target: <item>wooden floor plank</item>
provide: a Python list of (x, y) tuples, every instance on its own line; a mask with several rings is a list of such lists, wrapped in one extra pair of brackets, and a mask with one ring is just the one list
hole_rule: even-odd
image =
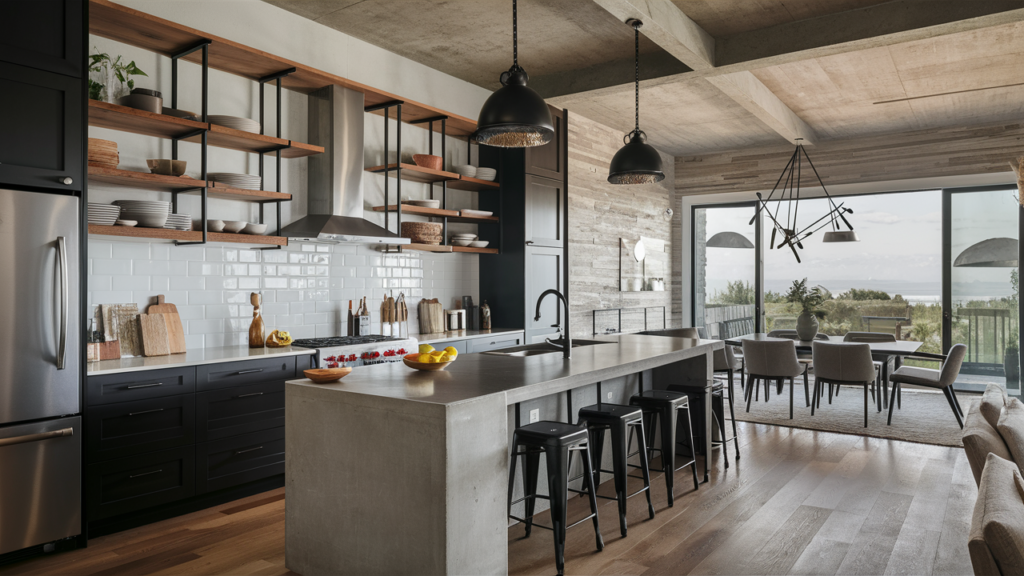
[[(598, 501), (605, 550), (597, 553), (589, 521), (569, 531), (566, 544), (566, 574), (914, 574), (971, 574), (966, 542), (977, 489), (962, 449), (739, 422), (742, 458), (737, 462), (730, 451), (730, 469), (725, 469), (720, 449), (711, 458), (710, 482), (693, 491), (689, 469), (676, 473), (676, 506), (668, 508), (662, 474), (652, 475), (655, 519), (649, 520), (643, 494), (628, 502), (629, 536), (619, 536), (615, 501)], [(291, 574), (284, 561), (284, 488), (161, 522), (91, 540), (87, 549), (38, 558), (1, 568), (0, 573), (15, 575), (205, 575), (224, 574), (280, 576)], [(522, 539), (522, 526), (509, 527), (509, 574), (554, 574), (551, 533), (538, 529), (530, 539)], [(570, 514), (583, 515), (588, 508), (586, 498), (572, 498), (569, 504)], [(609, 493), (610, 482), (604, 483), (600, 493)], [(630, 480), (632, 490), (640, 480)]]

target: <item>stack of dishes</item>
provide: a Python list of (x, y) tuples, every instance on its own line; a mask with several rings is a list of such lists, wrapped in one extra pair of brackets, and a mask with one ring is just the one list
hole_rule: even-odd
[(456, 234), (452, 235), (451, 239), (451, 243), (457, 246), (469, 246), (477, 238), (477, 234), (466, 233), (461, 234)]
[(162, 201), (146, 201), (119, 200), (113, 202), (121, 207), (121, 218), (128, 220), (137, 221), (140, 227), (157, 228), (162, 228), (167, 224), (168, 216), (170, 213), (170, 202)]
[(260, 133), (260, 122), (246, 118), (224, 115), (208, 115), (208, 122), (214, 124), (252, 133)]
[(496, 170), (492, 168), (478, 167), (476, 170), (476, 178), (482, 180), (489, 181), (493, 181), (496, 177)]
[(112, 168), (116, 169), (119, 163), (119, 156), (117, 142), (94, 138), (88, 138), (88, 165), (92, 166)]
[(476, 177), (477, 173), (477, 167), (470, 165), (457, 165), (453, 167), (454, 171), (462, 176), (471, 178)]
[(169, 229), (188, 231), (192, 231), (192, 219), (190, 214), (174, 214), (172, 213), (167, 216), (166, 224), (162, 227)]
[(91, 224), (110, 226), (114, 225), (118, 219), (121, 210), (120, 206), (106, 204), (94, 203), (90, 202), (88, 205), (88, 223)]
[(260, 190), (261, 182), (260, 176), (256, 175), (229, 173), (207, 173), (207, 179), (228, 187), (251, 190)]
[(420, 207), (431, 208), (435, 209), (440, 208), (441, 200), (415, 200), (407, 199), (402, 202), (405, 204)]

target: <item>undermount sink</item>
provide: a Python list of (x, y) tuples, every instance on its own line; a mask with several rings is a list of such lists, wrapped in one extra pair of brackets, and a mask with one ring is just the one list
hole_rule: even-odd
[[(493, 351), (484, 352), (482, 354), (524, 357), (546, 354), (558, 353), (562, 353), (562, 347), (546, 342), (514, 347)], [(572, 348), (604, 344), (610, 344), (611, 342), (588, 340), (572, 340)]]

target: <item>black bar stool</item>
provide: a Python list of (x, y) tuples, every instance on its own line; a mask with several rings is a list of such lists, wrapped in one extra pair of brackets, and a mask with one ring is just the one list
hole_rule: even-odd
[[(508, 490), (508, 517), (525, 523), (526, 537), (531, 535), (536, 498), (549, 499), (552, 523), (551, 527), (536, 525), (553, 531), (557, 571), (562, 576), (564, 569), (564, 550), (566, 530), (592, 518), (599, 552), (604, 546), (598, 523), (596, 495), (589, 445), (589, 436), (586, 428), (565, 423), (552, 421), (542, 421), (517, 428), (514, 432)], [(590, 502), (591, 514), (566, 527), (566, 512), (569, 487), (568, 471), (572, 452), (580, 452), (584, 468), (584, 475)], [(524, 483), (524, 498), (512, 501), (517, 461), (520, 456), (525, 456)], [(549, 496), (536, 494), (539, 471), (540, 453), (546, 456)], [(511, 505), (525, 501), (526, 513), (524, 518), (512, 516)]]
[[(736, 458), (739, 459), (738, 437), (737, 437), (732, 398), (733, 387), (730, 386), (728, 399), (730, 411), (733, 417), (733, 436), (729, 438), (726, 434), (724, 406), (726, 401), (724, 392), (725, 384), (715, 379), (712, 384), (712, 425), (719, 430), (720, 440), (712, 442), (713, 448), (721, 448), (724, 459), (724, 468), (729, 469), (728, 446), (729, 441), (734, 441), (735, 445)], [(698, 454), (704, 454), (705, 441), (704, 437), (705, 425), (705, 415), (703, 410), (696, 410), (691, 419), (693, 430), (692, 434)], [(669, 385), (668, 390), (684, 393), (699, 406), (703, 406), (707, 390), (702, 386), (684, 385)]]
[[(662, 457), (663, 468), (652, 470), (664, 472), (668, 496), (668, 503), (671, 508), (674, 504), (674, 472), (688, 465), (692, 467), (695, 490), (699, 488), (696, 461), (696, 449), (693, 439), (688, 406), (688, 398), (686, 394), (667, 390), (642, 390), (637, 394), (633, 395), (629, 405), (638, 406), (643, 410), (645, 434), (653, 442), (653, 427), (655, 418), (659, 422), (662, 440), (662, 449), (646, 447), (648, 451), (659, 451)], [(677, 414), (680, 410), (685, 413), (685, 435), (688, 439), (691, 459), (677, 467), (675, 465), (675, 448), (676, 444)]]
[[(579, 412), (579, 419), (584, 422), (590, 436), (591, 453), (593, 460), (594, 487), (599, 485), (599, 473), (604, 472), (613, 474), (616, 496), (612, 497), (597, 495), (597, 497), (618, 500), (620, 531), (624, 538), (627, 534), (626, 509), (626, 499), (646, 491), (650, 519), (656, 516), (651, 500), (649, 468), (647, 451), (643, 449), (638, 450), (644, 487), (631, 494), (626, 494), (627, 487), (629, 447), (631, 443), (634, 429), (638, 432), (638, 447), (647, 447), (643, 424), (643, 411), (640, 407), (600, 403), (582, 408)], [(605, 430), (610, 430), (613, 455), (613, 471), (601, 470)], [(598, 383), (598, 399), (601, 397), (600, 383)]]

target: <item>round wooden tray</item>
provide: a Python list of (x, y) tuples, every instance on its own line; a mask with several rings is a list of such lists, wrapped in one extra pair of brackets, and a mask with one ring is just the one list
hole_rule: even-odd
[(304, 376), (317, 384), (326, 384), (338, 381), (352, 372), (352, 367), (339, 367), (341, 368), (317, 369), (309, 369), (303, 371)]
[(452, 361), (440, 363), (422, 363), (409, 360), (406, 358), (402, 358), (405, 365), (416, 370), (427, 371), (438, 371), (442, 370), (449, 365)]

